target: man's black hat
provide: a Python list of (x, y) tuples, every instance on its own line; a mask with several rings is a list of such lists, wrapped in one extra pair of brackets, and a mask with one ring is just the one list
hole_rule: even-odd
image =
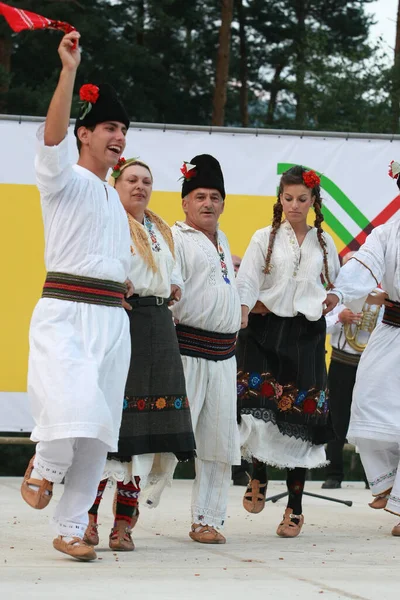
[(115, 121), (123, 123), (128, 130), (130, 121), (127, 113), (124, 107), (120, 101), (113, 87), (106, 83), (97, 85), (87, 84), (81, 87), (80, 91), (81, 107), (79, 116), (76, 121), (74, 131), (76, 137), (80, 126), (91, 127), (106, 121)]
[[(182, 199), (192, 191), (199, 188), (216, 189), (221, 193), (223, 199), (225, 199), (225, 195), (224, 180), (220, 164), (214, 157), (208, 154), (204, 154), (194, 157), (189, 164), (185, 163), (181, 170), (184, 174), (184, 179), (182, 187)], [(196, 168), (189, 169), (192, 164)], [(187, 173), (185, 176), (185, 165)]]

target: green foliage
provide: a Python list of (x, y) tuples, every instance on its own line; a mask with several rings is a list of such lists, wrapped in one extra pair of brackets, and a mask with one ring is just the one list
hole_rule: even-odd
[[(259, 127), (388, 132), (393, 127), (390, 104), (395, 72), (379, 45), (372, 45), (368, 37), (372, 19), (365, 12), (371, 0), (242, 0), (247, 54), (247, 76), (249, 125)], [(81, 34), (82, 62), (77, 75), (76, 90), (84, 83), (108, 81), (117, 89), (133, 120), (141, 121), (208, 125), (211, 118), (220, 13), (220, 0), (194, 0), (190, 3), (174, 0), (14, 0), (13, 5), (74, 24)], [(8, 72), (0, 51), (0, 103), (7, 113), (44, 116), (58, 78), (60, 62), (56, 51), (62, 35), (54, 31), (13, 33), (0, 22), (0, 43), (12, 41), (11, 68)], [(226, 125), (240, 125), (242, 117), (239, 105), (242, 72), (240, 67), (239, 12), (236, 6), (233, 24), (226, 114)], [(73, 106), (73, 116), (77, 115), (77, 98)]]

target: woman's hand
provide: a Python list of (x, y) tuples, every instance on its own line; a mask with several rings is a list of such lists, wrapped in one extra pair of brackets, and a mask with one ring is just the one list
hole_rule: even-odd
[[(128, 277), (125, 282), (125, 283), (127, 290), (125, 295), (126, 299), (132, 296), (134, 292), (134, 287), (130, 279)], [(122, 302), (122, 306), (127, 310), (132, 310), (132, 306), (127, 302), (126, 303), (125, 297)]]
[(243, 329), (247, 327), (248, 323), (248, 319), (249, 307), (244, 305), (242, 305), (241, 308), (241, 329)]
[(170, 296), (168, 306), (172, 306), (181, 299), (182, 295), (182, 292), (179, 286), (175, 284), (171, 284), (171, 289)]
[(325, 315), (330, 312), (335, 308), (339, 301), (339, 297), (336, 294), (328, 293), (326, 298), (323, 304), (325, 304), (325, 308), (323, 311), (323, 315)]

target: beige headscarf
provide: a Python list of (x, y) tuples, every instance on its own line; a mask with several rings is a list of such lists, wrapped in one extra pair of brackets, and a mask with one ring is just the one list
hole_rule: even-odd
[[(127, 212), (127, 214), (132, 242), (131, 251), (132, 255), (137, 251), (143, 259), (147, 265), (154, 273), (158, 270), (154, 258), (146, 227), (141, 224), (131, 215)], [(158, 229), (166, 242), (174, 258), (175, 258), (174, 243), (171, 230), (169, 226), (164, 220), (149, 209), (145, 209), (145, 215)], [(151, 171), (148, 165), (143, 162), (133, 158), (125, 161), (120, 159), (109, 178), (108, 182), (112, 187), (116, 188), (116, 181), (123, 170), (129, 166), (136, 165), (146, 168), (150, 173), (152, 180), (153, 178)]]

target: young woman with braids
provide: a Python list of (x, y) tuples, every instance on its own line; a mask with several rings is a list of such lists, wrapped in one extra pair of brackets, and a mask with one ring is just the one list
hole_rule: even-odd
[[(244, 458), (253, 459), (253, 476), (245, 493), (243, 504), (248, 512), (257, 513), (264, 509), (267, 484), (267, 463), (287, 470), (288, 504), (282, 521), (278, 527), (277, 534), (282, 537), (294, 537), (299, 534), (304, 521), (302, 513), (302, 495), (307, 469), (325, 465), (325, 452), (323, 444), (329, 436), (325, 357), (326, 323), (322, 315), (325, 298), (340, 268), (337, 252), (332, 238), (322, 230), (323, 216), (321, 210), (320, 179), (314, 172), (295, 165), (281, 176), (277, 201), (274, 206), (272, 226), (256, 231), (243, 258), (237, 279), (242, 308), (242, 329), (239, 336), (237, 355), (238, 367), (238, 408), (240, 423), (242, 454)], [(315, 210), (314, 226), (310, 227), (306, 221), (310, 208)]]
[(118, 447), (118, 453), (109, 454), (102, 480), (99, 485), (96, 500), (89, 512), (89, 523), (85, 536), (85, 542), (96, 546), (99, 542), (97, 530), (97, 512), (109, 476), (117, 482), (114, 525), (109, 536), (109, 546), (114, 550), (129, 551), (135, 549), (130, 533), (138, 518), (138, 498), (141, 487), (141, 477), (148, 478), (156, 452), (164, 476), (159, 484), (167, 483), (168, 475), (172, 476), (177, 460), (187, 460), (193, 457), (195, 444), (181, 358), (171, 312), (167, 306), (180, 300), (183, 283), (179, 270), (175, 268), (174, 244), (170, 228), (161, 218), (147, 208), (151, 197), (153, 180), (150, 168), (144, 163), (135, 159), (120, 159), (108, 181), (117, 191), (127, 214), (131, 236), (131, 262), (129, 275), (135, 283), (135, 292), (128, 302), (127, 311), (130, 322), (131, 344), (131, 361), (126, 385)]

